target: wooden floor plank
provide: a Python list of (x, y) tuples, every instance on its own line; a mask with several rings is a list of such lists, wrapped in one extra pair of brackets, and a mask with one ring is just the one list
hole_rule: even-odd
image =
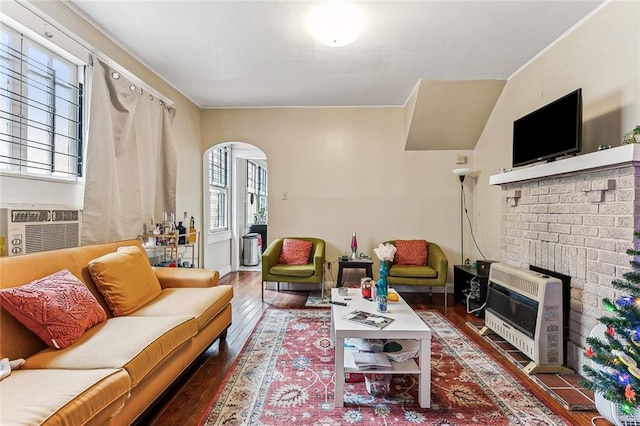
[[(222, 382), (265, 310), (273, 308), (288, 309), (304, 308), (309, 291), (281, 291), (265, 290), (265, 303), (261, 302), (261, 273), (243, 271), (226, 275), (220, 279), (220, 284), (229, 284), (234, 287), (233, 310), (233, 323), (230, 327), (226, 341), (222, 343), (216, 342), (201, 356), (181, 379), (171, 389), (138, 423), (158, 426), (195, 425), (199, 422), (216, 390), (221, 386)], [(467, 314), (464, 306), (455, 305), (451, 294), (448, 300), (449, 306), (445, 314), (443, 294), (434, 294), (432, 298), (427, 294), (403, 293), (403, 298), (415, 309), (436, 309), (443, 313), (461, 330), (482, 347), (512, 373), (536, 396), (575, 425), (592, 425), (591, 419), (597, 416), (597, 412), (569, 411), (565, 409), (542, 389), (534, 384), (524, 373), (507, 360), (499, 352), (466, 326), (466, 321), (479, 321), (475, 316)], [(596, 420), (594, 424), (599, 426), (610, 425), (605, 420)]]

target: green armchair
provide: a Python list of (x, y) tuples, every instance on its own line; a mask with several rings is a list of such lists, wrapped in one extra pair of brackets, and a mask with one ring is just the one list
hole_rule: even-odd
[[(435, 243), (431, 242), (427, 242), (427, 266), (418, 266), (398, 265), (393, 262), (387, 261), (388, 273), (387, 283), (390, 285), (398, 284), (403, 285), (428, 286), (431, 294), (431, 289), (435, 286), (444, 287), (445, 297), (445, 309), (447, 306), (447, 296), (446, 289), (448, 265), (448, 260), (442, 249)], [(395, 245), (395, 239), (384, 243), (390, 243)]]
[(313, 244), (310, 255), (309, 263), (305, 265), (296, 265), (282, 264), (278, 263), (282, 249), (284, 238), (279, 238), (271, 242), (262, 255), (262, 301), (264, 301), (264, 290), (266, 282), (277, 282), (278, 290), (280, 282), (301, 283), (316, 283), (323, 286), (324, 280), (325, 241), (321, 239), (309, 237), (290, 237), (288, 238), (312, 242)]

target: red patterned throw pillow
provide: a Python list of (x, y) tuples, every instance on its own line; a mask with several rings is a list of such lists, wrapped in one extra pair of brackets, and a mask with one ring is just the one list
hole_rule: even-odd
[(25, 326), (37, 335), (51, 347), (61, 349), (71, 345), (79, 339), (85, 331), (107, 319), (105, 311), (87, 287), (66, 269), (19, 287), (8, 288), (0, 290), (0, 305)]
[(395, 256), (395, 263), (398, 265), (426, 266), (427, 262), (427, 240), (396, 240), (395, 245), (397, 250)]
[(313, 247), (313, 243), (308, 241), (284, 238), (283, 244), (278, 263), (282, 264), (297, 265), (304, 265), (309, 263), (310, 254)]

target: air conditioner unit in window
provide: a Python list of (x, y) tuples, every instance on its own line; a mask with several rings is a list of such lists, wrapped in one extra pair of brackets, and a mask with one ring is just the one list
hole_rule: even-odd
[(0, 209), (0, 234), (4, 239), (5, 251), (4, 255), (12, 256), (64, 248), (78, 247), (80, 243), (81, 215), (82, 210), (59, 208), (35, 208), (24, 209), (4, 208)]

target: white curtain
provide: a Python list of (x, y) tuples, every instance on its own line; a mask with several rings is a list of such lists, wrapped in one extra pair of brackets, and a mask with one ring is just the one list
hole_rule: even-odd
[(98, 58), (94, 57), (91, 91), (88, 140), (86, 160), (86, 178), (82, 232), (82, 245), (134, 238), (143, 233), (144, 226), (162, 220), (164, 213), (175, 213), (176, 174), (177, 162), (171, 126), (176, 112), (165, 105), (162, 101), (131, 82)]

